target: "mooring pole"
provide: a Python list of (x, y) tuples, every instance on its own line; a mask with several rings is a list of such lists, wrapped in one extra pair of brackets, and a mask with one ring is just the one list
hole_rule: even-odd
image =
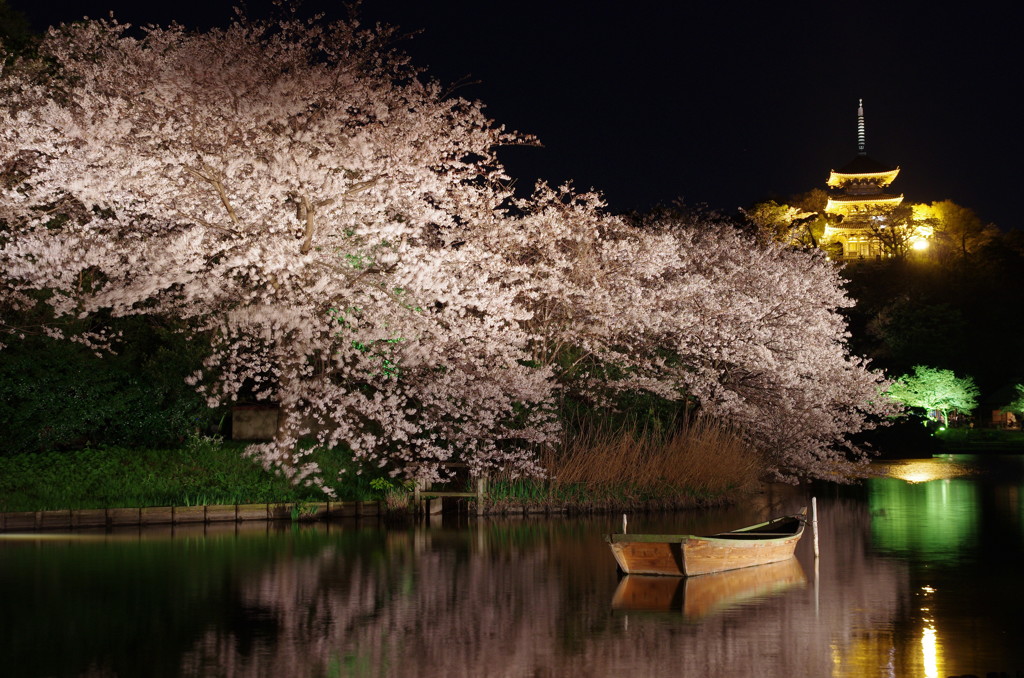
[(625, 534), (627, 533), (627, 515), (624, 513), (622, 517), (622, 533)]
[(819, 604), (820, 598), (820, 559), (815, 557), (814, 566), (814, 589), (815, 611), (815, 616), (817, 619), (820, 615), (820, 608)]
[(476, 512), (478, 516), (484, 515), (484, 496), (487, 484), (486, 476), (482, 475), (476, 478), (476, 500), (477, 504), (476, 508)]
[(816, 497), (812, 497), (812, 522), (814, 555), (816, 559), (819, 557), (819, 551), (818, 528), (816, 502)]

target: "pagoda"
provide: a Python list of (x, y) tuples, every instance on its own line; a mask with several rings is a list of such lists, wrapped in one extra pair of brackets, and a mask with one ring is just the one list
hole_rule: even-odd
[(899, 173), (899, 167), (890, 167), (871, 158), (866, 154), (863, 101), (859, 100), (857, 116), (857, 130), (858, 154), (853, 160), (838, 170), (831, 170), (827, 183), (830, 190), (826, 208), (828, 219), (822, 239), (822, 245), (832, 245), (838, 257), (844, 260), (881, 257), (884, 251), (874, 229), (882, 225), (886, 211), (899, 206), (903, 200), (903, 195), (890, 192), (889, 187)]

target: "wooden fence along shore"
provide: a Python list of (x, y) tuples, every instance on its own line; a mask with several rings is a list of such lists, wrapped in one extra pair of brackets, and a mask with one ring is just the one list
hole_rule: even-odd
[(379, 501), (367, 502), (335, 502), (284, 504), (252, 504), (93, 509), (0, 513), (0, 532), (27, 530), (94, 528), (157, 525), (167, 525), (231, 522), (289, 520), (318, 520), (354, 516), (377, 516), (381, 510)]
[[(271, 503), (127, 508), (49, 510), (45, 511), (0, 513), (0, 532), (32, 530), (123, 527), (132, 526), (194, 524), (287, 520), (312, 521), (357, 517), (375, 517), (387, 513), (387, 504), (382, 501)], [(477, 516), (484, 513), (485, 481), (479, 481), (475, 492), (434, 492), (415, 489), (408, 511), (417, 514), (439, 514), (445, 499), (474, 500)]]

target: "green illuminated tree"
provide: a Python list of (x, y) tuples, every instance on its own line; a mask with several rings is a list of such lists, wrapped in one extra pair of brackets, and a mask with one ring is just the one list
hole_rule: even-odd
[(948, 415), (950, 411), (969, 413), (977, 406), (978, 389), (971, 377), (958, 378), (953, 371), (918, 365), (913, 367), (913, 374), (903, 375), (892, 384), (887, 392), (890, 397), (907, 406), (923, 408), (928, 411), (929, 418), (936, 419), (933, 413), (938, 412), (944, 425), (948, 425)]
[(1024, 415), (1024, 384), (1016, 384), (1015, 387), (1017, 395), (1015, 398), (1001, 409), (1020, 415)]

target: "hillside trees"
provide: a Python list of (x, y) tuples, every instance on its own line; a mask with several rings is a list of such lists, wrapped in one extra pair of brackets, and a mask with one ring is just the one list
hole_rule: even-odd
[(117, 353), (96, 355), (87, 346), (32, 333), (0, 350), (0, 430), (5, 431), (0, 456), (97, 445), (122, 445), (158, 447), (180, 444), (187, 435), (216, 424), (219, 414), (207, 407), (204, 399), (185, 383), (184, 377), (201, 363), (203, 346), (168, 328), (155, 325), (155, 318), (118, 318), (115, 326), (120, 335)]
[(1001, 408), (1020, 416), (1024, 416), (1024, 384), (1015, 384), (1014, 387), (1015, 395), (1011, 401), (1005, 405)]
[(10, 7), (7, 0), (0, 0), (0, 42), (8, 53), (15, 54), (20, 53), (29, 48), (34, 39), (26, 15)]
[(799, 237), (803, 230), (800, 225), (803, 219), (808, 215), (798, 208), (785, 204), (781, 204), (773, 200), (767, 200), (756, 204), (748, 209), (741, 209), (742, 213), (753, 225), (760, 236), (767, 240), (774, 240), (784, 244), (794, 244), (799, 242)]
[(817, 197), (813, 192), (803, 197), (798, 205), (779, 204), (774, 199), (756, 203), (752, 208), (739, 210), (752, 225), (761, 238), (804, 249), (817, 248), (824, 231), (826, 217), (824, 207), (816, 208)]
[(935, 226), (935, 245), (937, 249), (937, 257), (943, 262), (964, 261), (977, 254), (987, 245), (998, 239), (1000, 231), (990, 224), (986, 226), (973, 210), (957, 204), (950, 200), (943, 200), (920, 206), (920, 211), (928, 216)]
[(883, 256), (904, 259), (920, 243), (925, 241), (934, 231), (934, 219), (929, 216), (916, 214), (912, 205), (899, 205), (881, 210), (879, 214), (868, 221), (872, 235), (878, 242)]
[[(298, 481), (324, 483), (299, 440), (313, 438), (319, 447), (347, 446), (359, 460), (410, 478), (435, 479), (449, 460), (465, 461), (473, 471), (539, 472), (534, 450), (555, 440), (555, 401), (568, 396), (604, 408), (626, 391), (642, 391), (670, 400), (688, 399), (742, 431), (783, 474), (826, 474), (845, 458), (846, 438), (889, 410), (882, 378), (849, 353), (840, 309), (849, 304), (834, 268), (824, 258), (745, 238), (714, 220), (661, 215), (639, 224), (606, 213), (598, 196), (542, 186), (527, 200), (515, 200), (494, 151), (497, 145), (529, 141), (489, 122), (478, 103), (449, 97), (390, 49), (391, 29), (363, 29), (353, 22), (254, 22), (240, 17), (227, 28), (192, 34), (177, 26), (148, 28), (138, 37), (114, 21), (90, 21), (50, 31), (38, 48), (46, 69), (23, 59), (7, 67), (0, 92), (0, 221), (0, 295), (6, 341), (24, 332), (14, 321), (26, 309), (53, 316), (45, 331), (59, 337), (62, 318), (147, 315), (167, 317), (212, 347), (202, 369), (189, 379), (215, 406), (246, 397), (279, 403), (283, 414), (274, 441), (249, 447), (249, 454)], [(117, 341), (101, 330), (70, 337), (100, 349)]]
[(1024, 375), (1024, 360), (1019, 348), (1023, 324), (1021, 315), (1013, 311), (1024, 287), (1024, 261), (1017, 231), (1011, 230), (993, 237), (992, 241), (964, 258), (957, 255), (946, 266), (933, 261), (891, 259), (848, 266), (842, 270), (852, 297), (857, 299), (857, 305), (848, 310), (854, 352), (872, 358), (873, 364), (895, 375), (911, 372), (914, 365), (925, 364), (971, 375), (983, 393), (994, 393)]

